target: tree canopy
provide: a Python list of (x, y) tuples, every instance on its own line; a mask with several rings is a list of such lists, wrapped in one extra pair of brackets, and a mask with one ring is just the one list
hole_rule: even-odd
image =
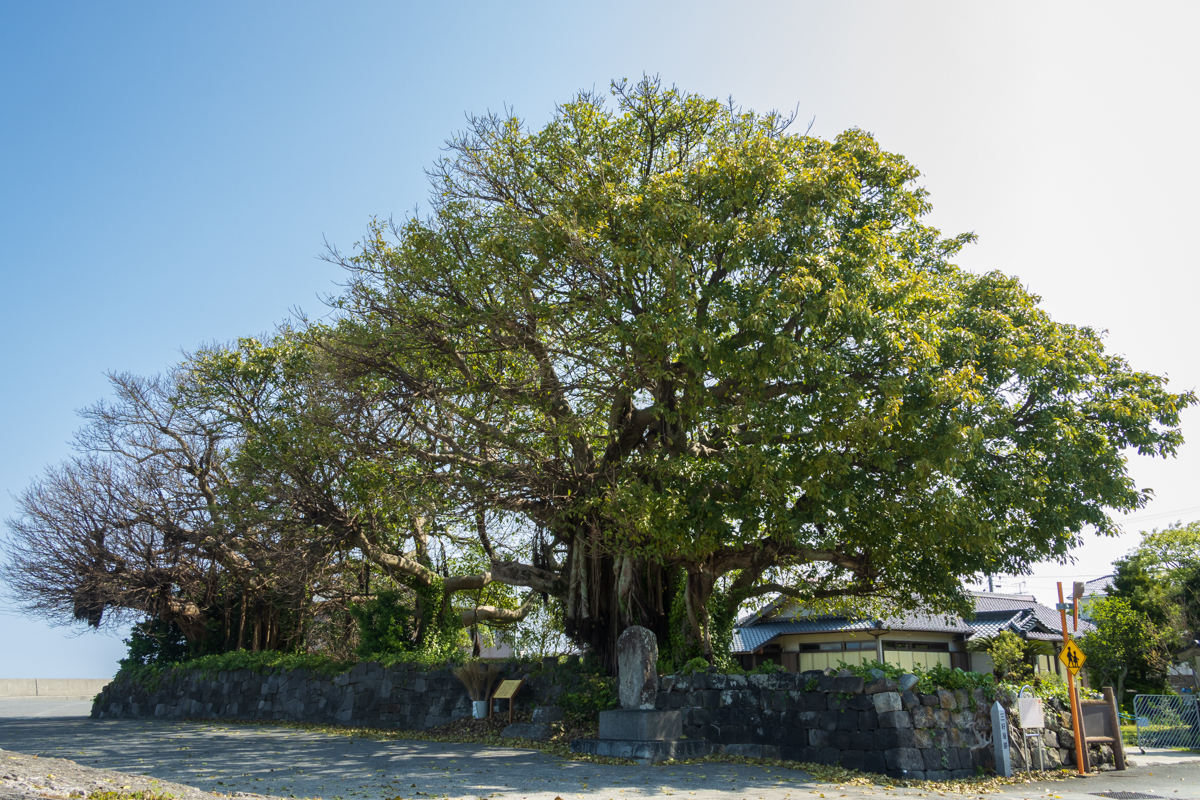
[[(1021, 573), (1039, 559), (1064, 559), (1089, 526), (1105, 535), (1117, 531), (1107, 512), (1138, 509), (1149, 496), (1127, 473), (1126, 453), (1172, 456), (1180, 445), (1179, 412), (1196, 400), (1105, 351), (1098, 331), (1055, 321), (1016, 279), (998, 273), (972, 274), (952, 263), (971, 235), (945, 236), (923, 221), (931, 206), (914, 167), (858, 129), (827, 140), (793, 133), (779, 114), (756, 114), (645, 81), (613, 85), (614, 102), (583, 92), (535, 131), (510, 114), (474, 117), (432, 170), (431, 211), (395, 224), (376, 222), (353, 254), (330, 253), (349, 276), (331, 319), (272, 339), (204, 351), (183, 365), (188, 391), (170, 402), (202, 409), (232, 433), (227, 487), (216, 502), (238, 509), (237, 525), (212, 532), (213, 541), (235, 541), (260, 527), (303, 540), (288, 553), (343, 553), (426, 599), (417, 639), (454, 624), (518, 621), (544, 598), (558, 606), (566, 633), (610, 662), (619, 631), (638, 623), (655, 630), (669, 658), (723, 657), (736, 610), (752, 599), (778, 593), (810, 601), (871, 601), (896, 611), (921, 605), (966, 611), (962, 579), (981, 573)], [(76, 525), (48, 514), (35, 486), (10, 529), (20, 541), (41, 525)], [(23, 575), (40, 557), (28, 548), (8, 569)], [(458, 561), (436, 564), (430, 544), (450, 545)]]

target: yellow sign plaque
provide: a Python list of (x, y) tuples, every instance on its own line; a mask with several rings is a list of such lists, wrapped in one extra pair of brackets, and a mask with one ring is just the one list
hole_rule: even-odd
[(1086, 656), (1072, 640), (1068, 640), (1059, 655), (1059, 659), (1067, 668), (1072, 676), (1077, 675), (1086, 660)]
[(512, 699), (524, 681), (518, 680), (504, 680), (499, 686), (493, 696), (493, 699)]

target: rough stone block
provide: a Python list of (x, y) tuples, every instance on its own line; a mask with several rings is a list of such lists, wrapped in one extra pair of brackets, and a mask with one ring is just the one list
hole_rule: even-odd
[(919, 707), (921, 705), (919, 696), (914, 692), (910, 690), (901, 693), (902, 705), (904, 709), (909, 710)]
[(879, 714), (890, 712), (897, 712), (903, 709), (900, 695), (895, 692), (883, 692), (872, 695), (875, 709)]
[(913, 709), (911, 713), (913, 725), (917, 728), (932, 728), (936, 726), (936, 722), (932, 708), (925, 706), (921, 706)]
[(867, 751), (875, 749), (875, 739), (873, 731), (865, 731), (859, 730), (850, 732), (850, 749)]
[(851, 710), (856, 711), (874, 710), (874, 705), (872, 697), (864, 694), (860, 694), (852, 697), (847, 701), (846, 707)]
[(841, 753), (838, 764), (843, 768), (853, 770), (862, 770), (865, 758), (865, 751), (856, 749), (854, 750), (846, 750)]
[(864, 681), (862, 678), (853, 676), (843, 676), (835, 679), (833, 691), (837, 693), (843, 693), (858, 694), (863, 692), (864, 688)]
[(925, 762), (921, 751), (915, 748), (902, 747), (889, 749), (884, 752), (886, 763), (889, 770), (905, 770), (909, 771), (918, 770), (924, 770)]
[(660, 741), (679, 740), (682, 736), (682, 713), (678, 711), (628, 710), (619, 710), (601, 711), (599, 717), (599, 738), (614, 740)]
[(886, 773), (886, 760), (883, 752), (876, 750), (869, 750), (864, 753), (864, 759), (862, 771), (880, 774)]
[(915, 748), (913, 729), (881, 728), (875, 731), (875, 747), (879, 750), (886, 750), (900, 748)]
[(928, 770), (945, 770), (951, 767), (949, 758), (949, 754), (947, 750), (939, 749), (928, 749), (920, 751), (923, 755), (924, 763), (924, 769)]
[(561, 721), (564, 717), (564, 709), (560, 706), (537, 706), (532, 713), (532, 722), (535, 724), (549, 724)]
[(861, 712), (860, 711), (858, 716), (860, 729), (866, 731), (872, 731), (878, 728), (878, 714), (873, 709)]
[(939, 702), (940, 707), (944, 709), (951, 710), (957, 708), (957, 702), (953, 692), (945, 689), (938, 689), (936, 692)]
[(818, 754), (817, 763), (829, 765), (836, 765), (839, 761), (841, 752), (836, 748), (831, 747), (821, 748)]
[(878, 714), (879, 723), (879, 728), (913, 728), (913, 721), (911, 715), (905, 711), (891, 711)]
[(916, 675), (910, 674), (902, 674), (897, 682), (899, 690), (902, 692), (910, 690), (915, 687), (919, 680)]
[(925, 779), (931, 781), (946, 781), (951, 779), (951, 772), (948, 770), (925, 770)]
[(880, 677), (865, 684), (864, 689), (864, 694), (872, 695), (883, 692), (897, 692), (899, 686), (896, 682), (889, 679)]
[(939, 700), (935, 693), (934, 695), (919, 695), (922, 706), (933, 708), (939, 706)]

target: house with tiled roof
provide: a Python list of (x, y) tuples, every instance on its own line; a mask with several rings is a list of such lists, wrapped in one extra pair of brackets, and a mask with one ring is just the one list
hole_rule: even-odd
[[(1048, 642), (1054, 644), (1056, 656), (1061, 646), (1062, 636), (1061, 613), (1038, 603), (1032, 595), (970, 592), (975, 602), (975, 615), (970, 621), (975, 636), (990, 637), (1007, 630), (1017, 634), (1023, 639)], [(1061, 672), (1061, 664), (1055, 656), (1038, 656), (1036, 672)], [(971, 653), (971, 669), (981, 672), (990, 671), (992, 666), (990, 657), (984, 652)], [(1080, 617), (1077, 629), (1070, 614), (1068, 614), (1068, 629), (1073, 637), (1081, 636), (1095, 629), (1094, 624)]]
[[(733, 654), (747, 670), (769, 660), (779, 664), (789, 671), (834, 668), (840, 663), (855, 664), (875, 660), (905, 668), (941, 666), (987, 672), (993, 667), (986, 653), (969, 652), (967, 645), (971, 637), (991, 637), (1007, 629), (1028, 640), (1061, 642), (1061, 613), (1038, 603), (1032, 595), (1016, 595), (971, 591), (976, 613), (969, 619), (933, 613), (913, 612), (882, 618), (864, 618), (845, 615), (816, 613), (795, 601), (781, 597), (763, 609), (738, 621), (733, 634)], [(1038, 672), (1059, 672), (1060, 665), (1056, 657), (1040, 656), (1036, 668)], [(1082, 635), (1095, 627), (1081, 618), (1076, 635)]]
[(874, 660), (899, 664), (908, 670), (919, 664), (927, 668), (939, 663), (951, 668), (969, 666), (965, 643), (972, 630), (963, 620), (952, 615), (909, 613), (874, 619), (813, 612), (792, 600), (778, 600), (761, 611), (739, 620), (734, 630), (733, 653), (744, 667), (750, 669), (766, 661), (774, 661), (789, 671), (821, 670), (836, 667), (840, 662), (855, 665)]

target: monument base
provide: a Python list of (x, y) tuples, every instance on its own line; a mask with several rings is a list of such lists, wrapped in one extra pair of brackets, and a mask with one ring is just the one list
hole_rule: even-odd
[(658, 740), (582, 739), (572, 740), (570, 747), (571, 752), (605, 757), (633, 759), (643, 764), (649, 764), (674, 759), (684, 759), (699, 758), (709, 754), (711, 743), (705, 739), (672, 740), (668, 741)]
[(651, 710), (623, 709), (603, 711), (599, 715), (599, 740), (661, 741), (682, 739), (682, 710)]

